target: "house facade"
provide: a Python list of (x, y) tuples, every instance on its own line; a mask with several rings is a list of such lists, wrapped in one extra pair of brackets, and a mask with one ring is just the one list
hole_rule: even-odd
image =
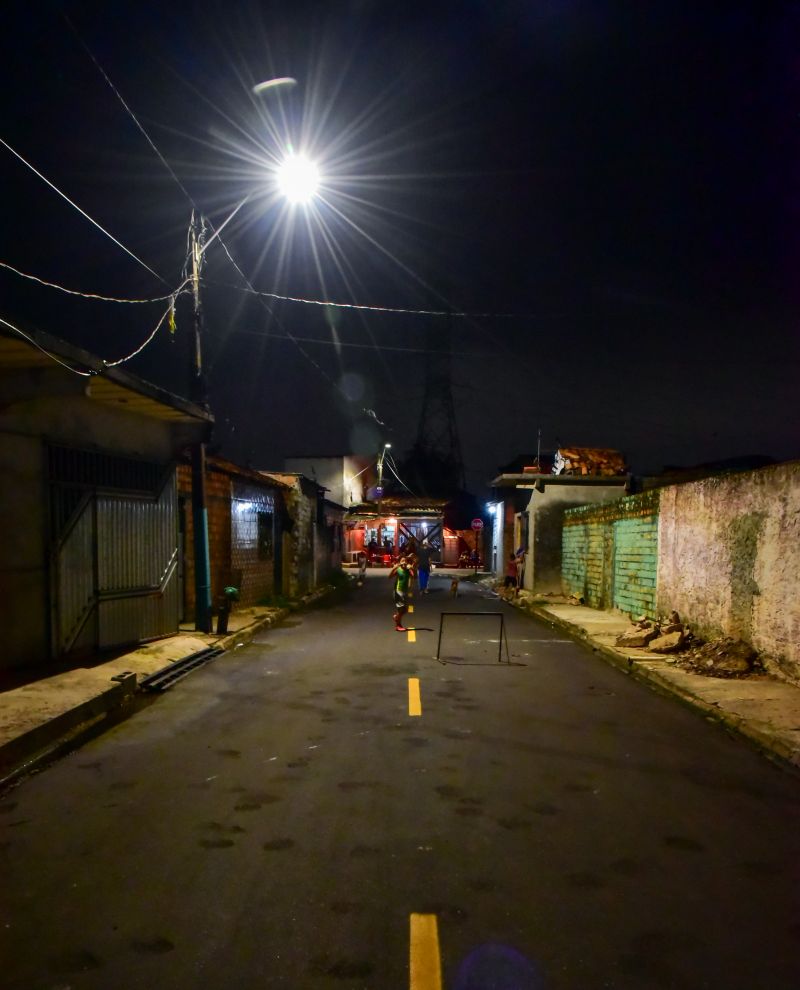
[(99, 358), (45, 334), (0, 332), (0, 512), (5, 535), (0, 544), (0, 616), (5, 630), (4, 667), (30, 667), (53, 661), (66, 662), (176, 632), (180, 617), (179, 518), (175, 463), (193, 444), (207, 440), (213, 418), (201, 409), (118, 368), (109, 368)]
[(260, 476), (280, 483), (284, 488), (283, 495), (287, 511), (287, 519), (282, 535), (283, 586), (285, 594), (295, 598), (306, 594), (341, 570), (343, 538), (342, 532), (344, 508), (325, 498), (325, 487), (299, 473), (260, 471)]
[(368, 496), (369, 489), (374, 486), (376, 475), (376, 462), (374, 457), (347, 454), (332, 456), (311, 456), (286, 458), (284, 468), (287, 473), (306, 477), (325, 489), (331, 502), (347, 509), (364, 501)]
[[(209, 456), (206, 460), (206, 491), (212, 607), (215, 611), (223, 599), (225, 586), (237, 587), (240, 605), (251, 606), (266, 602), (275, 596), (288, 593), (288, 582), (284, 582), (284, 536), (289, 522), (286, 499), (290, 486), (217, 457)], [(183, 619), (193, 618), (195, 600), (193, 527), (191, 507), (192, 491), (192, 473), (189, 464), (180, 464), (178, 470), (178, 492), (184, 568), (183, 591)]]
[(555, 475), (524, 472), (500, 475), (493, 480), (494, 498), (490, 505), (492, 522), (487, 543), (490, 570), (499, 575), (504, 574), (508, 558), (522, 548), (525, 553), (523, 589), (541, 594), (562, 592), (562, 529), (566, 511), (572, 507), (605, 502), (618, 498), (629, 488), (630, 480), (628, 476)]

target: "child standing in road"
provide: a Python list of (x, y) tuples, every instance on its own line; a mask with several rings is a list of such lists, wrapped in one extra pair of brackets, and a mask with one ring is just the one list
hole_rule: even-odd
[(408, 609), (408, 597), (412, 575), (412, 571), (407, 562), (405, 557), (401, 557), (399, 561), (390, 570), (389, 577), (394, 580), (394, 599), (395, 611), (393, 615), (396, 631), (405, 631), (402, 621)]

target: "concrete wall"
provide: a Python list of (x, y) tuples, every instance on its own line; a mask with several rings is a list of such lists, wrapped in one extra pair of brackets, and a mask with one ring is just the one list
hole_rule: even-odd
[(705, 638), (728, 635), (749, 641), (768, 663), (790, 679), (800, 682), (800, 462), (795, 461), (741, 474), (717, 477), (663, 489), (659, 528), (660, 555), (658, 581), (658, 608), (662, 613), (674, 608)]
[(374, 464), (375, 458), (358, 457), (353, 455), (326, 457), (296, 457), (286, 459), (284, 463), (286, 472), (301, 474), (327, 489), (326, 498), (333, 502), (346, 508), (363, 501), (364, 488), (367, 479), (374, 479), (375, 469), (365, 471), (369, 464)]
[(47, 661), (50, 653), (49, 577), (47, 544), (46, 489), (43, 446), (38, 438), (0, 434), (0, 515), (3, 537), (0, 541), (0, 624), (3, 630), (3, 648), (0, 652), (0, 667), (9, 669)]
[(285, 493), (288, 511), (293, 522), (288, 549), (288, 555), (284, 559), (284, 568), (288, 578), (288, 591), (290, 596), (294, 598), (302, 596), (314, 588), (316, 581), (316, 535), (315, 530), (316, 500), (306, 495), (301, 488), (301, 483), (298, 479), (294, 486)]

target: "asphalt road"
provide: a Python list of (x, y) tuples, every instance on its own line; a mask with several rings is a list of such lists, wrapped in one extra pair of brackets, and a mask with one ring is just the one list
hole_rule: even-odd
[[(386, 575), (371, 572), (366, 585), (348, 601), (302, 615), (195, 673), (136, 716), (0, 796), (0, 986), (9, 990), (292, 988), (296, 990), (437, 990), (437, 950), (446, 990), (532, 990), (542, 988), (701, 988), (795, 990), (800, 984), (800, 781), (672, 699), (659, 696), (549, 628), (464, 583), (456, 600), (441, 577), (409, 618), (416, 634), (395, 633)], [(434, 660), (442, 611), (503, 613), (512, 663), (498, 663), (498, 617), (447, 617), (439, 661)]]

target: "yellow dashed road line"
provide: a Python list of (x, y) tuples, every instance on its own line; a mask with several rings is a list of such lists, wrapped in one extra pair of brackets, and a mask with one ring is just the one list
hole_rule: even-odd
[(410, 990), (442, 990), (441, 966), (437, 920), (437, 916), (432, 914), (412, 914), (410, 916)]
[(409, 678), (408, 683), (408, 696), (409, 716), (421, 716), (421, 706), (420, 683), (418, 678)]

